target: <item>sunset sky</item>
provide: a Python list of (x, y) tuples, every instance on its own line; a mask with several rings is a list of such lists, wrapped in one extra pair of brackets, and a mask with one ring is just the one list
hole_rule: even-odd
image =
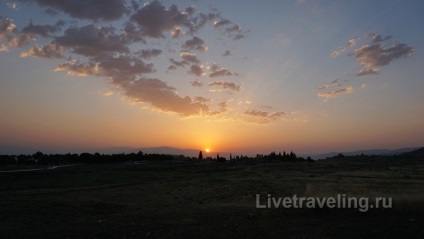
[(395, 0), (373, 1), (332, 1), (310, 0), (273, 1), (201, 0), (158, 1), (92, 0), (0, 0), (0, 145), (5, 145), (63, 151), (85, 148), (118, 147), (144, 147), (165, 146), (226, 152), (265, 153), (272, 151), (289, 150), (306, 153), (382, 148), (387, 149), (423, 146), (424, 138), (424, 30), (424, 2)]

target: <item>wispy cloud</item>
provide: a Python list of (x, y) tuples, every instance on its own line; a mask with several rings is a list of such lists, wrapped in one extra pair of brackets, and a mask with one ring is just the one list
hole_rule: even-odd
[(336, 97), (341, 94), (345, 93), (349, 93), (353, 92), (353, 88), (352, 86), (348, 86), (334, 91), (330, 91), (323, 93), (318, 93), (318, 96), (325, 99), (328, 99)]
[(241, 91), (241, 85), (238, 84), (234, 82), (224, 81), (216, 81), (209, 83), (209, 86), (216, 86), (221, 87), (226, 90), (239, 91)]

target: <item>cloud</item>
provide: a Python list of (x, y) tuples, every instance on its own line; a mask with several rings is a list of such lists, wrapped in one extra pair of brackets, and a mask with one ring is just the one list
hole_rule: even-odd
[(52, 34), (53, 34), (61, 30), (61, 29), (65, 24), (65, 22), (61, 20), (59, 21), (54, 25), (34, 25), (32, 20), (31, 19), (29, 25), (23, 28), (22, 31), (23, 33), (28, 34), (32, 34), (39, 35), (45, 38), (49, 37), (51, 33)]
[(176, 39), (184, 35), (186, 33), (180, 28), (178, 27), (174, 29), (171, 33), (172, 38)]
[(79, 28), (77, 27), (72, 27), (65, 30), (64, 35), (56, 38), (53, 42), (66, 48), (72, 48), (74, 53), (83, 55), (88, 56), (95, 56), (102, 53), (121, 52), (119, 53), (129, 52), (127, 45), (126, 47), (126, 42), (122, 41), (122, 38), (114, 33), (114, 29), (110, 27), (97, 27), (92, 24)]
[(170, 8), (166, 9), (159, 1), (155, 0), (153, 2), (147, 3), (140, 9), (134, 14), (131, 17), (131, 21), (136, 22), (142, 29), (143, 36), (154, 38), (165, 38), (163, 32), (168, 31), (172, 31), (181, 27), (184, 26), (188, 28), (192, 27), (192, 24), (189, 19), (189, 13), (185, 12), (179, 10), (177, 6), (173, 4)]
[(148, 103), (156, 109), (165, 112), (169, 112), (176, 113), (184, 117), (200, 115), (203, 112), (208, 112), (208, 106), (203, 103), (193, 101), (189, 96), (183, 97), (179, 95), (174, 87), (169, 86), (164, 82), (157, 79), (145, 78), (141, 78), (124, 87), (123, 86), (124, 93), (129, 99), (131, 102), (140, 103)]
[(209, 13), (207, 14), (199, 13), (199, 15), (193, 19), (192, 24), (195, 26), (190, 29), (191, 33), (193, 33), (197, 31), (203, 27), (208, 23), (220, 17), (218, 13)]
[(231, 34), (232, 33), (237, 32), (241, 32), (241, 26), (237, 24), (236, 24), (231, 27), (225, 29), (224, 32), (227, 33)]
[(415, 49), (412, 47), (402, 43), (396, 44), (385, 49), (381, 43), (375, 43), (370, 45), (365, 45), (355, 50), (352, 54), (361, 65), (367, 68), (383, 66), (387, 65), (391, 62), (397, 59), (406, 57), (411, 55), (414, 53)]
[(67, 75), (82, 76), (89, 76), (91, 75), (96, 76), (100, 76), (99, 70), (98, 68), (98, 64), (91, 62), (85, 63), (81, 63), (75, 60), (71, 61), (69, 61), (61, 64), (56, 67), (54, 71), (68, 71)]
[(49, 15), (51, 16), (55, 16), (59, 14), (60, 13), (50, 8), (49, 8), (44, 11), (44, 12)]
[(246, 35), (242, 34), (236, 34), (233, 38), (233, 40), (238, 40), (242, 39), (246, 37)]
[(174, 65), (170, 65), (170, 67), (169, 65), (167, 69), (169, 70), (173, 70), (172, 71), (177, 69), (178, 68)]
[(37, 35), (39, 35), (45, 38), (48, 38), (53, 36), (50, 34), (53, 34), (61, 30), (62, 26), (64, 26), (65, 22), (63, 21), (59, 21), (54, 25), (37, 25), (33, 24), (32, 20), (31, 20), (28, 26), (24, 27), (21, 31), (18, 31), (14, 29), (13, 34), (14, 35), (9, 34), (8, 39), (8, 41), (9, 45), (20, 48), (25, 46), (37, 40)]
[(12, 34), (16, 27), (16, 26), (11, 19), (10, 19), (6, 17), (0, 16), (0, 39), (5, 38), (3, 37), (10, 38), (11, 36), (11, 32)]
[(318, 87), (318, 90), (322, 90), (332, 88), (339, 87), (342, 85), (339, 83), (339, 79), (337, 79), (333, 81), (332, 80), (331, 84), (329, 84)]
[(246, 37), (246, 36), (243, 32), (242, 34), (242, 29), (240, 25), (238, 24), (233, 24), (233, 25), (229, 27), (224, 27), (229, 25), (233, 23), (230, 20), (226, 19), (222, 19), (214, 22), (214, 27), (220, 29), (223, 35), (226, 35), (230, 37), (234, 40), (239, 40)]
[(374, 75), (379, 74), (379, 69), (375, 68), (365, 68), (367, 69), (362, 69), (355, 75), (359, 76), (370, 75)]
[(328, 99), (336, 97), (341, 94), (344, 93), (351, 93), (353, 91), (353, 87), (351, 86), (347, 87), (345, 87), (341, 89), (333, 91), (326, 92), (324, 93), (319, 93), (318, 96), (325, 99)]
[(342, 53), (349, 49), (350, 48), (351, 48), (355, 47), (357, 39), (354, 38), (349, 40), (348, 41), (345, 46), (342, 47), (332, 53), (331, 55), (333, 58), (338, 56)]
[(214, 77), (225, 76), (229, 76), (233, 75), (232, 72), (231, 72), (224, 68), (220, 68), (222, 69), (217, 69), (210, 73), (209, 72), (209, 77), (213, 78)]
[(365, 38), (367, 38), (371, 37), (372, 39), (372, 43), (380, 43), (384, 41), (388, 40), (392, 38), (392, 36), (388, 35), (390, 36), (383, 37), (382, 35), (374, 33), (370, 33), (366, 35)]
[(241, 86), (238, 84), (233, 82), (225, 81), (216, 81), (208, 84), (210, 86), (218, 86), (223, 88), (223, 89), (235, 91), (241, 91)]
[(205, 103), (213, 101), (211, 100), (213, 99), (209, 99), (202, 97), (198, 96), (194, 98), (194, 101), (196, 102)]
[(64, 49), (62, 47), (55, 44), (44, 44), (46, 45), (38, 46), (34, 46), (28, 50), (21, 53), (21, 57), (25, 57), (32, 56), (36, 57), (52, 59), (53, 58), (62, 58), (64, 57), (62, 53)]
[(46, 7), (69, 14), (73, 18), (93, 20), (107, 20), (107, 21), (119, 19), (126, 11), (125, 0), (64, 0), (22, 0), (25, 2), (36, 2), (39, 6)]
[(201, 66), (195, 65), (193, 65), (190, 67), (189, 74), (192, 74), (198, 76), (202, 76), (204, 74), (203, 69)]
[(207, 116), (216, 116), (221, 115), (226, 112), (230, 110), (230, 108), (229, 103), (233, 100), (231, 99), (227, 99), (215, 105), (217, 108), (216, 110), (211, 110), (205, 114), (209, 115)]
[(138, 54), (141, 58), (145, 59), (149, 59), (160, 55), (162, 52), (162, 50), (158, 49), (148, 49), (146, 50), (142, 50), (138, 52)]
[(243, 113), (243, 115), (247, 116), (252, 117), (254, 118), (254, 122), (262, 124), (264, 124), (280, 119), (287, 114), (284, 112), (272, 112), (256, 110), (248, 110)]
[[(337, 50), (332, 53), (332, 57), (335, 57), (339, 55), (343, 52), (349, 49), (353, 49), (353, 52), (348, 53), (348, 56), (352, 56), (355, 57), (357, 62), (364, 68), (357, 72), (356, 76), (371, 75), (375, 75), (380, 73), (378, 67), (386, 66), (392, 62), (392, 61), (410, 56), (415, 52), (415, 48), (402, 43), (395, 44), (388, 47), (386, 47), (382, 44), (387, 40), (392, 39), (392, 36), (384, 36), (374, 33), (369, 33), (365, 35), (365, 36), (349, 40), (347, 44), (343, 47)], [(367, 40), (371, 39), (372, 41), (355, 49), (353, 48), (357, 45), (357, 41), (362, 39)]]
[(203, 85), (203, 83), (201, 81), (197, 80), (193, 81), (190, 81), (190, 84), (194, 87), (202, 87)]
[(205, 44), (204, 40), (196, 36), (195, 35), (192, 39), (188, 40), (183, 44), (183, 48), (190, 50), (195, 50), (204, 52), (208, 51), (208, 47)]
[(141, 59), (133, 57), (122, 55), (121, 56), (115, 57), (109, 56), (99, 59), (99, 61), (91, 61), (83, 63), (74, 60), (63, 63), (56, 67), (55, 71), (62, 71), (67, 70), (70, 75), (86, 76), (90, 75), (97, 76), (102, 76), (112, 78), (115, 83), (119, 81), (121, 85), (124, 85), (131, 81), (133, 81), (137, 75), (142, 75), (151, 73), (156, 72), (152, 63), (147, 64)]
[(18, 10), (17, 5), (17, 3), (15, 2), (10, 2), (6, 3), (6, 4), (9, 9)]
[(9, 51), (9, 49), (7, 45), (3, 44), (0, 46), (0, 52), (5, 52)]
[(180, 54), (181, 58), (185, 61), (183, 64), (187, 63), (191, 62), (189, 63), (193, 63), (197, 64), (201, 62), (200, 61), (195, 54), (194, 54), (187, 52), (183, 52)]
[(231, 55), (231, 51), (230, 50), (226, 50), (222, 55), (225, 57), (230, 56)]
[(216, 20), (214, 23), (214, 27), (216, 28), (230, 24), (231, 24), (231, 21), (227, 19), (222, 19), (220, 20)]
[(98, 65), (101, 71), (104, 76), (112, 77), (115, 81), (119, 80), (120, 81), (127, 81), (128, 79), (132, 79), (137, 75), (147, 74), (155, 72), (155, 69), (152, 63), (147, 64), (141, 59), (133, 57), (122, 55), (118, 57), (107, 57), (101, 60)]
[[(132, 103), (143, 103), (156, 110), (175, 113), (183, 117), (200, 115), (209, 116), (218, 115), (231, 110), (229, 100), (217, 102), (203, 95), (195, 97), (180, 95), (175, 87), (166, 83), (169, 79), (163, 80), (156, 76), (162, 74), (149, 75), (157, 72), (153, 64), (147, 61), (156, 57), (167, 57), (171, 63), (167, 70), (174, 70), (181, 66), (187, 68), (186, 72), (199, 78), (207, 73), (211, 77), (223, 77), (237, 74), (215, 65), (209, 68), (205, 68), (198, 56), (199, 52), (207, 52), (208, 48), (202, 35), (196, 36), (200, 29), (207, 25), (230, 38), (237, 39), (245, 37), (240, 25), (233, 23), (229, 20), (221, 17), (218, 11), (212, 9), (210, 13), (196, 13), (194, 6), (181, 10), (174, 4), (165, 7), (162, 1), (156, 0), (144, 4), (137, 0), (24, 0), (18, 0), (23, 3), (32, 3), (39, 14), (49, 15), (68, 14), (72, 19), (42, 24), (31, 21), (18, 30), (12, 20), (0, 16), (0, 51), (7, 51), (10, 46), (22, 47), (35, 42), (21, 53), (21, 57), (58, 58), (66, 59), (53, 70), (62, 71), (69, 75), (102, 77), (110, 86), (109, 95), (116, 91)], [(242, 87), (239, 83), (227, 81), (215, 81), (210, 83), (204, 83), (199, 80), (194, 80), (189, 83), (196, 88), (207, 84), (219, 91), (241, 91)], [(222, 56), (230, 56), (232, 51), (226, 50)], [(152, 49), (141, 46), (143, 44), (155, 45)], [(105, 21), (115, 21), (112, 23), (105, 23)], [(174, 45), (181, 49), (173, 49)], [(169, 38), (165, 42), (162, 38)], [(175, 53), (180, 56), (175, 58)]]

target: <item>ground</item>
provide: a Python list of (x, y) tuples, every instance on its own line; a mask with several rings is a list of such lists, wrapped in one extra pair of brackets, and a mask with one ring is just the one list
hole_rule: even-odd
[[(0, 173), (0, 238), (424, 238), (424, 159), (395, 157), (358, 157), (333, 159), (310, 163), (306, 162), (227, 162), (223, 163), (187, 161), (148, 161), (141, 164), (85, 164), (34, 171)], [(255, 207), (257, 193), (264, 198), (269, 194), (277, 197), (298, 196), (324, 197), (339, 194), (363, 197), (393, 197), (392, 209), (370, 209), (366, 212), (361, 212), (356, 209), (291, 209), (283, 208), (259, 209)], [(0, 171), (21, 169), (15, 166), (2, 166)]]

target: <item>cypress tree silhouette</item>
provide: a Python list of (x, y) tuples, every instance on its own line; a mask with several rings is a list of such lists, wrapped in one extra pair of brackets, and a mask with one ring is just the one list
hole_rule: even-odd
[(202, 150), (201, 152), (200, 150), (198, 158), (199, 160), (203, 160)]

